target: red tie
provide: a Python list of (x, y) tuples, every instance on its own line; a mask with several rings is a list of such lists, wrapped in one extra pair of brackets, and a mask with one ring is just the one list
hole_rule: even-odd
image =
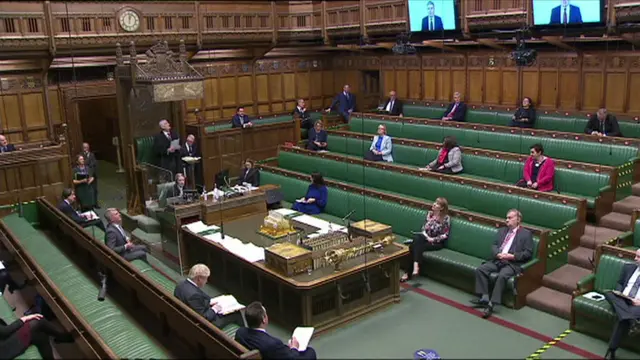
[(455, 104), (451, 111), (448, 115), (448, 117), (453, 117), (453, 116), (455, 113), (457, 109), (458, 104)]
[(500, 251), (503, 251), (505, 247), (509, 242), (515, 235), (515, 231), (510, 231), (507, 235), (503, 241), (503, 242), (500, 248)]

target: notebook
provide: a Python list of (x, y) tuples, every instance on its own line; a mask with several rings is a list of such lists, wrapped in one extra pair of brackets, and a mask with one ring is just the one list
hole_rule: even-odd
[(236, 298), (232, 295), (222, 295), (212, 299), (212, 302), (216, 302), (218, 303), (214, 306), (214, 310), (219, 314), (226, 315), (245, 308), (245, 306), (239, 303)]

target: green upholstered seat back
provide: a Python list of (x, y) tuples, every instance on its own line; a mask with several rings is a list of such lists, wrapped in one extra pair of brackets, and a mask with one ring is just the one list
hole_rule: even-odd
[(156, 164), (156, 157), (153, 151), (153, 136), (148, 136), (144, 137), (140, 137), (135, 139), (136, 153), (136, 160), (138, 164), (145, 163), (152, 164)]
[(408, 117), (424, 118), (437, 119), (442, 118), (446, 107), (436, 106), (429, 106), (415, 105), (405, 104), (403, 107), (403, 116)]
[(595, 273), (596, 275), (594, 286), (595, 291), (603, 292), (607, 290), (615, 289), (617, 281), (619, 280), (622, 268), (624, 264), (634, 262), (630, 259), (623, 259), (613, 255), (603, 254), (598, 261), (598, 266)]

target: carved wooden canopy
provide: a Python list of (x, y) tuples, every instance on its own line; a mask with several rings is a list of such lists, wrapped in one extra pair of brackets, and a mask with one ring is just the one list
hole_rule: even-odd
[(116, 63), (118, 67), (118, 72), (121, 78), (128, 78), (132, 84), (132, 88), (141, 87), (151, 87), (154, 102), (179, 101), (202, 98), (203, 94), (203, 76), (187, 62), (187, 57), (184, 40), (180, 40), (179, 54), (175, 54), (169, 47), (167, 42), (159, 42), (146, 51), (142, 58), (138, 59), (134, 42), (130, 43), (129, 50), (130, 54), (128, 63), (126, 63), (122, 51), (121, 45), (117, 43), (116, 54)]

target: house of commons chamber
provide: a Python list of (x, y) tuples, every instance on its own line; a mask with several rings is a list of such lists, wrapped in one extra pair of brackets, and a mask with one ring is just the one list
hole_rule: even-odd
[(640, 359), (640, 51), (640, 2), (632, 0), (462, 0), (48, 1), (0, 1), (0, 359)]

